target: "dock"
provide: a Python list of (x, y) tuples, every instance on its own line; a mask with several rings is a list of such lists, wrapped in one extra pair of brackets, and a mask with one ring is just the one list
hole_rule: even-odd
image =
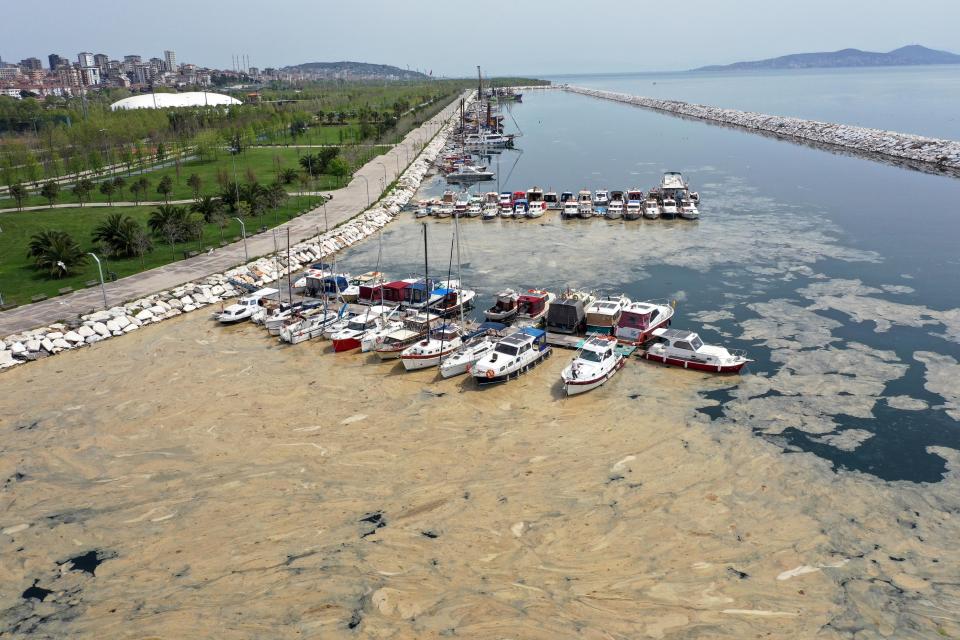
[[(586, 338), (583, 336), (572, 334), (564, 334), (552, 332), (547, 332), (547, 343), (555, 347), (573, 350), (579, 349)], [(635, 345), (618, 344), (617, 351), (625, 357), (635, 355), (639, 357), (643, 357), (645, 350)]]

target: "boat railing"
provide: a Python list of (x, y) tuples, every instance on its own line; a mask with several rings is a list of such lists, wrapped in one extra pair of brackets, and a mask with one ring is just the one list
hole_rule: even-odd
[(746, 350), (742, 349), (728, 349), (728, 353), (735, 358), (740, 358), (747, 359), (747, 354)]

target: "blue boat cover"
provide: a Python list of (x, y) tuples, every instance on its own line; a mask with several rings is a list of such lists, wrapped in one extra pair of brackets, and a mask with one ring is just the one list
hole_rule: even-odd
[(436, 295), (445, 296), (451, 293), (455, 293), (454, 289), (437, 288), (432, 291), (432, 294)]
[(501, 331), (507, 328), (505, 324), (494, 322), (483, 322), (478, 326), (478, 331)]
[(531, 327), (525, 327), (521, 329), (521, 333), (522, 332), (533, 337), (538, 338), (545, 337), (546, 333), (545, 331)]

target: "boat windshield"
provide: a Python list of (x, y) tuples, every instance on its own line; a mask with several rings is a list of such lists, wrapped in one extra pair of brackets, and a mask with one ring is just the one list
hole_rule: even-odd
[(591, 362), (600, 362), (603, 360), (604, 354), (599, 352), (588, 350), (583, 350), (580, 355), (579, 359)]
[(363, 319), (356, 319), (350, 321), (347, 325), (348, 329), (356, 331), (361, 331), (366, 329), (368, 324), (369, 324), (367, 320)]
[(517, 347), (509, 345), (503, 344), (498, 344), (495, 349), (496, 352), (504, 354), (510, 356), (514, 356), (518, 354)]
[(702, 341), (699, 337), (695, 337), (694, 339), (690, 341), (693, 350), (696, 351), (700, 349), (703, 345)]

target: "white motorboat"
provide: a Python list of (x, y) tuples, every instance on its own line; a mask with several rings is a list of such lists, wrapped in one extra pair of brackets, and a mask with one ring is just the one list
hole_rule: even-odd
[(607, 209), (606, 216), (607, 219), (614, 220), (619, 219), (623, 217), (624, 209), (623, 201), (619, 200), (611, 201)]
[(482, 220), (492, 220), (498, 217), (499, 213), (498, 204), (494, 203), (487, 203), (483, 205), (482, 214)]
[(518, 377), (550, 356), (553, 348), (546, 342), (546, 334), (543, 330), (526, 327), (498, 341), (492, 351), (478, 360), (471, 368), (471, 374), (479, 385), (497, 384)]
[(712, 373), (737, 373), (751, 361), (742, 350), (731, 351), (723, 347), (704, 344), (696, 333), (688, 331), (661, 328), (654, 331), (653, 336), (658, 339), (657, 343), (651, 345), (644, 355), (646, 359), (670, 365)]
[(561, 214), (563, 218), (568, 219), (577, 217), (579, 213), (579, 206), (576, 201), (571, 199), (564, 203)]
[(643, 216), (648, 219), (655, 219), (659, 218), (661, 213), (659, 204), (655, 198), (648, 198), (643, 205)]
[(676, 217), (678, 212), (676, 201), (671, 198), (664, 198), (661, 207), (661, 216), (668, 219), (672, 219)]
[(529, 218), (538, 218), (543, 216), (548, 207), (547, 203), (542, 200), (530, 203), (529, 203), (526, 215)]
[(564, 386), (564, 391), (570, 396), (584, 393), (597, 388), (611, 378), (625, 364), (625, 357), (617, 348), (617, 343), (615, 339), (609, 336), (591, 336), (586, 339), (569, 365), (562, 370), (561, 376)]
[(630, 190), (628, 193), (628, 198), (624, 214), (624, 219), (629, 220), (636, 220), (642, 218), (642, 208), (643, 204), (642, 199), (642, 193), (638, 190)]
[(594, 196), (593, 203), (595, 207), (606, 207), (609, 203), (609, 192), (606, 190), (596, 190)]
[(527, 293), (523, 294), (518, 297), (517, 306), (518, 309), (514, 319), (530, 325), (539, 323), (547, 314), (550, 304), (557, 297), (553, 293), (542, 290), (538, 290), (530, 289)]
[(447, 182), (454, 183), (470, 183), (493, 180), (496, 177), (494, 173), (484, 168), (471, 165), (462, 165), (456, 170), (446, 175)]
[(230, 324), (242, 321), (250, 318), (254, 312), (261, 306), (262, 299), (268, 296), (279, 294), (279, 289), (269, 288), (263, 288), (250, 294), (243, 296), (235, 303), (228, 306), (215, 316), (218, 321), (223, 324)]
[(342, 329), (332, 333), (330, 337), (335, 352), (342, 352), (360, 348), (362, 339), (367, 333), (376, 331), (383, 328), (386, 323), (386, 318), (392, 314), (397, 313), (395, 308), (379, 305), (370, 307), (366, 312), (350, 318)]
[(654, 330), (668, 326), (674, 314), (674, 307), (670, 304), (652, 301), (632, 302), (623, 309), (613, 333), (621, 343), (636, 345), (641, 345), (649, 339)]
[(467, 373), (471, 366), (494, 349), (497, 342), (505, 336), (506, 325), (494, 322), (485, 322), (480, 325), (476, 331), (464, 337), (461, 347), (454, 353), (445, 358), (440, 366), (441, 377), (448, 378)]
[(512, 289), (506, 289), (497, 294), (494, 306), (486, 310), (484, 314), (487, 320), (495, 322), (509, 323), (516, 315), (518, 311), (518, 303), (519, 294)]
[(593, 201), (591, 192), (587, 190), (581, 190), (578, 195), (578, 215), (584, 219), (591, 218), (593, 215)]
[(483, 209), (481, 204), (476, 202), (472, 202), (468, 207), (466, 213), (466, 217), (477, 217), (481, 215)]
[(295, 315), (320, 306), (322, 302), (316, 301), (311, 302), (299, 302), (292, 305), (285, 305), (277, 309), (264, 320), (263, 324), (269, 335), (274, 336), (278, 336), (282, 327)]
[(699, 219), (699, 210), (696, 204), (691, 200), (685, 200), (680, 210), (680, 217), (689, 220), (695, 220)]
[(477, 149), (487, 147), (501, 148), (512, 146), (513, 142), (513, 136), (509, 134), (489, 133), (477, 133), (475, 134), (469, 134), (464, 137), (463, 144), (464, 148)]
[(439, 365), (444, 359), (458, 350), (462, 344), (462, 334), (459, 328), (453, 324), (443, 324), (431, 330), (428, 336), (403, 350), (400, 357), (405, 370), (409, 371), (427, 368)]
[(622, 294), (618, 296), (606, 296), (592, 301), (586, 308), (586, 333), (593, 334), (612, 335), (621, 317), (623, 311), (631, 304), (631, 300)]
[(449, 203), (442, 203), (439, 207), (434, 214), (436, 218), (447, 218), (453, 215), (455, 211), (454, 205)]
[(332, 324), (341, 319), (337, 312), (318, 308), (312, 312), (301, 317), (293, 316), (281, 329), (279, 335), (280, 340), (292, 344), (296, 344), (322, 336), (323, 332)]
[(514, 202), (513, 216), (517, 218), (522, 218), (526, 217), (528, 210), (528, 203), (526, 199), (519, 199)]
[(551, 191), (545, 193), (542, 200), (546, 203), (548, 210), (559, 210), (562, 208), (562, 204), (560, 201), (556, 192)]
[(375, 350), (376, 346), (380, 342), (388, 335), (404, 327), (404, 321), (399, 317), (395, 315), (385, 318), (383, 322), (379, 328), (367, 332), (360, 338), (360, 347), (362, 353), (367, 353)]

